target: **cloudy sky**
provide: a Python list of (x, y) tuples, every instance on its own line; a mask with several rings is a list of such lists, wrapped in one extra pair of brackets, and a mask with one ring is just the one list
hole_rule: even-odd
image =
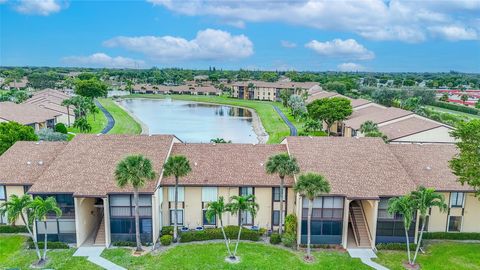
[(205, 68), (212, 66), (226, 69), (305, 70), (320, 71), (329, 70), (352, 71), (447, 71), (480, 72), (480, 0), (425, 0), (419, 1), (389, 0), (291, 0), (215, 0), (117, 0), (90, 1), (70, 0), (0, 0), (0, 66), (72, 66), (130, 68), (168, 67)]

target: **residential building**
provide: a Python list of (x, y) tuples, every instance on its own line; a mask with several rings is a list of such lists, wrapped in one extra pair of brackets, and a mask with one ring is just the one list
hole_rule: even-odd
[(11, 102), (0, 102), (0, 122), (8, 122), (12, 121), (17, 122), (23, 125), (30, 126), (36, 131), (37, 131), (43, 128), (54, 128), (55, 124), (58, 122), (58, 118), (62, 115), (61, 113), (46, 109), (33, 104), (24, 103), (18, 104)]
[(65, 100), (70, 98), (71, 96), (64, 93), (60, 91), (52, 89), (44, 89), (33, 94), (32, 97), (24, 102), (26, 104), (31, 104), (39, 106), (41, 108), (60, 114), (57, 118), (57, 123), (62, 123), (68, 126), (74, 123), (75, 119), (75, 113), (74, 115), (75, 106), (63, 106), (62, 103)]
[(280, 92), (283, 90), (288, 90), (296, 94), (300, 94), (316, 90), (321, 89), (318, 83), (314, 82), (275, 82), (253, 81), (243, 81), (239, 82), (232, 83), (232, 97), (241, 99), (256, 100), (261, 100), (278, 101), (280, 98)]
[(174, 85), (170, 86), (164, 85), (137, 84), (133, 86), (133, 92), (139, 94), (182, 94), (205, 95), (221, 95), (222, 91), (214, 86), (208, 85), (204, 86), (200, 85)]

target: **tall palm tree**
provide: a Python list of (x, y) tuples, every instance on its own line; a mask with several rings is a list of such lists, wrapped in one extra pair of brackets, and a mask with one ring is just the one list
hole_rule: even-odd
[[(232, 196), (228, 205), (228, 210), (231, 214), (239, 216), (243, 213), (249, 213), (254, 219), (258, 211), (259, 205), (255, 201), (255, 195), (246, 195), (244, 196)], [(237, 251), (243, 225), (243, 220), (240, 216), (240, 224), (236, 243), (233, 255), (232, 254), (231, 259), (236, 258), (236, 253)]]
[(297, 162), (295, 158), (288, 155), (288, 153), (282, 153), (269, 157), (269, 158), (266, 164), (266, 172), (269, 174), (278, 174), (280, 179), (280, 189), (279, 193), (280, 199), (280, 206), (279, 229), (279, 234), (281, 235), (283, 231), (283, 216), (284, 197), (283, 193), (284, 189), (284, 180), (286, 176), (292, 176), (300, 171), (299, 167)]
[(177, 228), (178, 226), (178, 222), (177, 218), (178, 214), (178, 188), (179, 178), (187, 175), (191, 172), (191, 168), (188, 160), (185, 156), (181, 155), (176, 155), (169, 157), (167, 161), (164, 165), (164, 171), (163, 173), (165, 177), (171, 176), (175, 176), (175, 187), (174, 204), (175, 202), (173, 219), (174, 221), (174, 241), (176, 241), (178, 236)]
[(421, 186), (415, 191), (413, 191), (411, 195), (414, 202), (415, 209), (419, 212), (422, 223), (419, 239), (417, 243), (415, 254), (411, 264), (415, 264), (415, 263), (421, 243), (425, 227), (426, 219), (428, 215), (429, 211), (432, 207), (438, 207), (441, 212), (445, 212), (448, 208), (443, 195), (435, 192), (435, 189), (431, 188), (426, 188)]
[(136, 251), (141, 251), (140, 229), (139, 214), (139, 189), (145, 186), (146, 183), (155, 179), (156, 174), (155, 173), (151, 161), (147, 158), (141, 155), (132, 155), (128, 156), (118, 163), (115, 172), (116, 182), (119, 187), (124, 187), (128, 185), (132, 186), (134, 190), (135, 218), (136, 249)]
[(58, 218), (62, 215), (62, 211), (58, 206), (55, 197), (49, 197), (45, 199), (41, 197), (37, 197), (31, 202), (30, 207), (32, 208), (32, 212), (35, 220), (43, 222), (44, 226), (44, 250), (42, 258), (39, 260), (38, 264), (44, 263), (46, 261), (47, 245), (47, 216), (52, 213)]
[(33, 241), (38, 259), (40, 260), (42, 259), (38, 245), (38, 242), (31, 229), (33, 221), (33, 217), (32, 213), (30, 206), (32, 200), (30, 195), (25, 194), (19, 198), (17, 195), (11, 195), (8, 201), (3, 203), (0, 206), (0, 215), (4, 215), (7, 214), (8, 219), (10, 223), (14, 223), (20, 216), (26, 227), (30, 237)]
[(73, 127), (77, 128), (82, 132), (88, 132), (92, 130), (92, 126), (88, 122), (85, 117), (78, 117), (80, 118), (76, 118), (74, 123), (73, 126)]
[(71, 99), (66, 99), (64, 100), (63, 100), (61, 104), (62, 106), (66, 106), (67, 108), (67, 118), (69, 128), (71, 126), (70, 117), (70, 106), (74, 105), (73, 104)]
[(305, 174), (300, 175), (298, 180), (294, 186), (294, 190), (300, 194), (303, 197), (307, 198), (309, 201), (308, 207), (307, 224), (307, 254), (306, 259), (309, 260), (312, 258), (310, 245), (311, 241), (311, 221), (313, 205), (313, 202), (316, 197), (330, 192), (330, 184), (322, 175), (310, 172)]
[(206, 213), (206, 218), (211, 221), (217, 217), (218, 217), (220, 223), (220, 227), (224, 238), (228, 253), (228, 254), (231, 258), (232, 255), (226, 235), (223, 224), (223, 220), (222, 216), (227, 210), (224, 200), (224, 196), (220, 196), (222, 197), (219, 197), (218, 201), (208, 203)]
[(410, 250), (410, 244), (408, 232), (410, 229), (414, 216), (414, 202), (410, 195), (395, 198), (391, 198), (388, 202), (388, 207), (387, 212), (391, 215), (399, 214), (402, 215), (404, 226), (406, 239), (407, 249), (408, 263), (412, 265)]

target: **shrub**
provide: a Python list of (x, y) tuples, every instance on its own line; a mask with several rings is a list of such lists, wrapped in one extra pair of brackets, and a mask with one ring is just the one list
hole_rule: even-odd
[[(220, 228), (213, 228), (211, 229), (206, 229), (202, 231), (194, 231), (182, 232), (180, 235), (180, 242), (184, 243), (187, 242), (198, 241), (202, 241), (216, 239), (223, 239), (223, 235)], [(260, 236), (264, 233), (264, 230), (256, 231), (244, 228), (243, 227), (240, 240), (247, 240), (256, 241), (260, 240)], [(227, 238), (233, 239), (237, 238), (239, 227), (237, 226), (228, 226), (224, 228)]]
[[(310, 246), (311, 248), (326, 249), (338, 249), (343, 248), (339, 245), (331, 244), (311, 244)], [(308, 246), (305, 244), (301, 244), (300, 247), (305, 248)]]
[(279, 234), (275, 233), (274, 233), (270, 235), (270, 243), (274, 245), (276, 245), (280, 243), (281, 243), (281, 236)]
[(290, 214), (286, 216), (285, 221), (285, 233), (293, 234), (296, 235), (297, 231), (297, 218), (295, 214)]
[[(379, 250), (406, 250), (407, 248), (407, 247), (406, 243), (380, 243), (376, 245), (376, 249)], [(413, 250), (417, 247), (416, 246), (414, 243), (410, 243), (410, 249)]]
[(478, 115), (480, 115), (480, 110), (476, 108), (470, 107), (464, 105), (460, 105), (453, 103), (449, 103), (440, 101), (436, 101), (431, 104), (433, 106), (451, 110), (457, 111), (469, 114)]
[(173, 236), (167, 234), (165, 235), (164, 235), (160, 237), (160, 241), (161, 245), (166, 246), (170, 245), (171, 244), (173, 240)]
[(67, 141), (67, 135), (62, 133), (56, 132), (51, 129), (47, 129), (49, 128), (45, 129), (40, 129), (37, 133), (39, 140), (48, 141)]
[(296, 245), (296, 235), (291, 233), (285, 233), (282, 237), (282, 242), (284, 246), (289, 247), (295, 247)]
[[(47, 242), (47, 249), (69, 249), (69, 245), (63, 242), (49, 242), (51, 241)], [(33, 243), (32, 239), (29, 239), (28, 242), (29, 249), (35, 249), (34, 243)], [(39, 241), (38, 244), (39, 249), (43, 249), (44, 247), (44, 243), (43, 241)]]
[(454, 232), (425, 232), (423, 235), (423, 239), (440, 239), (459, 240), (480, 240), (480, 233), (474, 233)]
[(0, 233), (26, 233), (28, 232), (26, 226), (21, 225), (23, 226), (16, 225), (18, 226), (8, 225), (0, 225)]
[(173, 235), (173, 226), (163, 226), (161, 230), (161, 235)]
[(114, 244), (112, 245), (117, 246), (123, 246), (132, 247), (136, 247), (136, 242), (126, 241), (117, 241), (112, 243)]
[(62, 123), (57, 123), (55, 126), (54, 131), (57, 132), (64, 134), (67, 134), (68, 132), (67, 127)]

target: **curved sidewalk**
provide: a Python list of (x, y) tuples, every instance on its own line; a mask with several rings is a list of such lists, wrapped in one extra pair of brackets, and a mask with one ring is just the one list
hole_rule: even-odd
[(285, 115), (276, 105), (272, 105), (277, 113), (278, 113), (285, 123), (289, 127), (290, 131), (290, 136), (298, 136), (298, 132), (296, 127), (291, 123)]
[(108, 110), (105, 109), (98, 100), (95, 100), (95, 103), (103, 113), (106, 117), (108, 122), (107, 123), (106, 127), (101, 131), (101, 134), (106, 134), (114, 127), (115, 123), (115, 121), (113, 117)]

